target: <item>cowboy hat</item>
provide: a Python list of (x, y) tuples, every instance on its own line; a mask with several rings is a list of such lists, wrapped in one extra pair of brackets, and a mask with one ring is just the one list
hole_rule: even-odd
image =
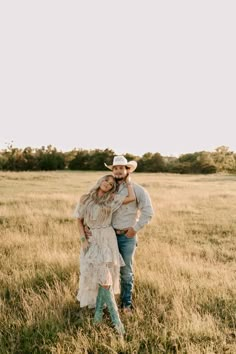
[(115, 156), (113, 159), (113, 164), (111, 165), (107, 165), (105, 162), (104, 164), (108, 169), (112, 170), (114, 166), (119, 166), (117, 165), (124, 166), (125, 166), (129, 168), (129, 171), (130, 173), (134, 171), (137, 167), (137, 162), (135, 161), (130, 161), (129, 163), (125, 157), (120, 155), (121, 156)]

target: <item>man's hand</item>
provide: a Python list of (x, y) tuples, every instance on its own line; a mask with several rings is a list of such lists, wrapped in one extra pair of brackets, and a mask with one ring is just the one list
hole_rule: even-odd
[(136, 231), (132, 228), (134, 227), (129, 227), (126, 233), (125, 234), (128, 238), (132, 238), (136, 235)]
[(86, 236), (87, 240), (88, 239), (92, 236), (92, 233), (88, 226), (85, 225), (84, 228), (84, 232)]

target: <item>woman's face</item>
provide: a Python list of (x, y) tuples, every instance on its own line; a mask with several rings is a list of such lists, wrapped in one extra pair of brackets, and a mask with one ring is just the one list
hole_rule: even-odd
[(100, 189), (105, 193), (110, 191), (113, 188), (114, 184), (115, 183), (113, 178), (109, 176), (110, 177), (108, 177), (103, 180), (102, 181), (100, 185)]

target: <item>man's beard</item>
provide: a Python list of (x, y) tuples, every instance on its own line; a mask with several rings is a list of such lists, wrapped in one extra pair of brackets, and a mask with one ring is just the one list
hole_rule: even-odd
[(120, 181), (124, 180), (124, 177), (115, 177), (115, 178), (116, 181)]

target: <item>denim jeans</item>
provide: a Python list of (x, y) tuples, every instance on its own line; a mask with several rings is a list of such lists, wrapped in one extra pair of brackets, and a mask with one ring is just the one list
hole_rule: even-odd
[(118, 243), (119, 251), (125, 263), (125, 266), (120, 268), (120, 273), (121, 295), (120, 294), (121, 301), (121, 306), (124, 307), (130, 307), (132, 304), (132, 292), (134, 279), (133, 272), (133, 259), (137, 243), (137, 236), (133, 237), (134, 238), (129, 238), (123, 234), (119, 234), (121, 235), (117, 235), (117, 239)]

